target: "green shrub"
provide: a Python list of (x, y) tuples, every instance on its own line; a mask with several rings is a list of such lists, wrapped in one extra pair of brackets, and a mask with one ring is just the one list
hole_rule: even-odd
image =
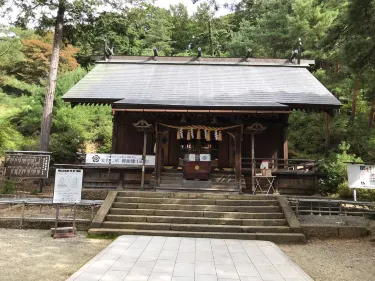
[(318, 180), (319, 188), (320, 193), (324, 195), (329, 194), (337, 193), (339, 186), (344, 183), (347, 178), (347, 173), (346, 162), (363, 162), (360, 158), (353, 154), (348, 154), (347, 152), (350, 148), (349, 144), (343, 141), (339, 146), (339, 153), (331, 152), (329, 157), (319, 162), (319, 171), (323, 173), (323, 177)]
[(0, 194), (12, 194), (16, 192), (16, 186), (14, 181), (10, 180), (5, 180), (0, 190)]

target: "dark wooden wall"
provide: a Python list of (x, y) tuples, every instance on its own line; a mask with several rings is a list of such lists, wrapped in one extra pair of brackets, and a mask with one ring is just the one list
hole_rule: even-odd
[[(155, 125), (157, 122), (180, 125), (178, 122), (181, 118), (180, 116), (158, 115), (154, 114), (142, 115), (141, 113), (133, 114), (122, 112), (117, 112), (114, 117), (113, 153), (130, 154), (142, 154), (143, 144), (143, 132), (137, 131), (133, 124), (143, 118), (149, 123), (153, 124), (153, 130), (155, 130)], [(246, 117), (238, 117), (243, 119), (244, 128), (252, 124), (257, 121), (267, 127), (264, 132), (255, 136), (255, 158), (283, 158), (283, 130), (285, 119), (276, 116), (257, 118), (253, 116), (250, 119)], [(158, 131), (164, 130), (162, 147), (163, 153), (163, 165), (178, 165), (179, 161), (179, 154), (180, 146), (176, 130), (163, 127), (159, 127)], [(222, 133), (223, 139), (219, 144), (218, 159), (218, 164), (220, 168), (230, 167), (234, 167), (234, 144), (233, 137), (226, 132)], [(243, 134), (242, 149), (242, 157), (251, 158), (251, 134)], [(148, 133), (147, 154), (154, 154), (155, 136), (155, 132)], [(197, 122), (203, 122), (197, 118)], [(207, 125), (212, 125), (208, 121)]]

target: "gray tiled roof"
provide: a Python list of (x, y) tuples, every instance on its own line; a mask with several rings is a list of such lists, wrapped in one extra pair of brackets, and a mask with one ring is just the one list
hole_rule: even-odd
[(72, 102), (86, 102), (105, 101), (116, 102), (116, 105), (169, 106), (204, 107), (281, 107), (288, 105), (295, 107), (337, 108), (341, 103), (306, 69), (302, 67), (272, 66), (205, 65), (167, 64), (117, 63), (100, 63), (68, 92), (63, 96), (64, 100)]

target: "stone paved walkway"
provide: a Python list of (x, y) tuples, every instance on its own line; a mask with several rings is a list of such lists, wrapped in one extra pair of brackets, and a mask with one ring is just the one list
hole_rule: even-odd
[(246, 281), (311, 281), (310, 277), (284, 254), (280, 248), (273, 243), (265, 241), (233, 240), (167, 237), (135, 236), (121, 236), (69, 278), (67, 281), (169, 281), (233, 281), (237, 280)]

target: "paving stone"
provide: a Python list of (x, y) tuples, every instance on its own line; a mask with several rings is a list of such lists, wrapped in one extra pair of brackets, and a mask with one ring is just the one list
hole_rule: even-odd
[(218, 280), (216, 275), (196, 275), (195, 277), (195, 281), (216, 281)]
[(176, 251), (170, 250), (162, 250), (160, 253), (159, 257), (157, 258), (160, 260), (170, 260), (175, 261), (177, 258), (178, 253), (176, 249)]
[(201, 262), (199, 261), (195, 263), (195, 274), (198, 275), (216, 275), (215, 265), (214, 262)]
[(170, 273), (164, 273), (155, 272), (151, 273), (151, 274), (148, 280), (149, 281), (171, 281), (172, 279), (172, 274)]
[(102, 274), (86, 272), (83, 273), (76, 278), (75, 281), (99, 281), (102, 276)]
[(176, 263), (175, 266), (173, 274), (173, 276), (190, 277), (194, 277), (195, 273), (195, 268), (194, 263)]
[(235, 266), (237, 270), (238, 275), (241, 277), (249, 276), (254, 277), (258, 277), (260, 276), (257, 270), (253, 265), (245, 263), (235, 263)]
[(101, 277), (100, 281), (123, 281), (126, 276), (127, 275), (129, 271), (108, 271)]
[(232, 279), (236, 278), (238, 279), (239, 277), (237, 273), (237, 271), (234, 265), (226, 264), (216, 264), (215, 262), (216, 271), (218, 278), (225, 278)]
[(274, 244), (267, 241), (250, 241), (223, 239), (183, 238), (170, 237), (142, 236), (133, 235), (128, 237), (121, 236), (69, 278), (68, 281), (147, 281), (259, 281), (308, 281), (312, 280), (306, 273), (287, 257), (285, 253)]
[(197, 263), (199, 261), (214, 261), (213, 254), (213, 252), (209, 251), (196, 251), (196, 259)]

